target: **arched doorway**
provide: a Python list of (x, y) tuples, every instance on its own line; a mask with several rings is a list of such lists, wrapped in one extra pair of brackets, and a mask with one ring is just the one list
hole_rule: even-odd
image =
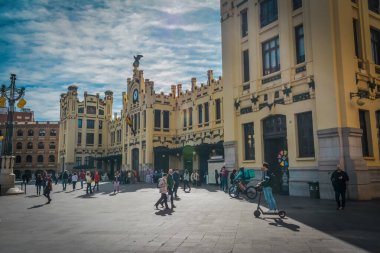
[(154, 150), (154, 170), (161, 171), (167, 173), (169, 168), (169, 155), (170, 153), (168, 148), (163, 146), (159, 146), (161, 147), (155, 147)]
[(279, 160), (279, 155), (285, 151), (287, 156), (287, 138), (286, 115), (275, 115), (267, 117), (263, 121), (263, 126), (264, 148), (264, 160), (270, 164), (270, 168), (274, 173), (276, 175), (273, 186), (273, 192), (289, 195), (289, 176), (288, 165), (284, 166), (283, 167)]
[(134, 148), (133, 150), (132, 148), (132, 169), (134, 172), (136, 176), (137, 174), (136, 180), (139, 180), (139, 150), (138, 148)]

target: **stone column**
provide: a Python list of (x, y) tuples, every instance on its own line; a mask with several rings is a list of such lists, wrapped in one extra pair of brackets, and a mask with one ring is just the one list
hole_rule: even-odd
[(3, 156), (0, 158), (2, 158), (0, 174), (1, 193), (12, 194), (19, 194), (24, 192), (20, 190), (21, 189), (15, 187), (15, 174), (13, 173), (14, 161), (15, 156)]
[(236, 148), (237, 142), (235, 141), (227, 141), (229, 142), (224, 142), (224, 158), (226, 165), (225, 165), (227, 170), (231, 172), (232, 170), (237, 168), (237, 155)]

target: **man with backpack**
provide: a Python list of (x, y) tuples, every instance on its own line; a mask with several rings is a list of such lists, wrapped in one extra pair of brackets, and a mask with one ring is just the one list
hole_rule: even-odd
[(269, 171), (269, 163), (265, 162), (264, 161), (262, 168), (262, 175), (263, 175), (261, 184), (263, 188), (263, 190), (264, 196), (269, 208), (269, 212), (275, 213), (273, 212), (278, 212), (277, 207), (277, 205), (273, 195), (272, 188), (273, 180), (274, 176), (273, 172)]

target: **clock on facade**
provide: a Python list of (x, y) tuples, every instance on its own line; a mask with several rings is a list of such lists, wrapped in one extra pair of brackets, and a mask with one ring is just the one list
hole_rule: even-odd
[(138, 100), (138, 91), (136, 88), (133, 92), (133, 102), (137, 102)]

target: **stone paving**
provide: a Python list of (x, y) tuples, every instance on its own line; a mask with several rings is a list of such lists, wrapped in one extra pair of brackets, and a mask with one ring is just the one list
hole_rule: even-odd
[(176, 207), (173, 212), (157, 211), (153, 205), (159, 197), (158, 189), (150, 184), (134, 184), (121, 187), (121, 192), (114, 196), (111, 183), (103, 183), (100, 191), (87, 197), (83, 190), (71, 191), (71, 185), (65, 193), (60, 185), (54, 185), (51, 205), (45, 205), (47, 198), (35, 196), (35, 186), (28, 186), (27, 195), (7, 196), (0, 196), (0, 253), (33, 252), (129, 252), (231, 252), (238, 253), (257, 252), (380, 252), (380, 222), (379, 213), (380, 201), (358, 202), (348, 201), (346, 211), (336, 211), (334, 201), (284, 196), (276, 196), (279, 207), (286, 209), (288, 217), (281, 219), (277, 216), (264, 216), (254, 218), (253, 213), (257, 199), (252, 203), (242, 199), (232, 199), (215, 186), (193, 189), (188, 195), (179, 189), (179, 199), (175, 203)]

